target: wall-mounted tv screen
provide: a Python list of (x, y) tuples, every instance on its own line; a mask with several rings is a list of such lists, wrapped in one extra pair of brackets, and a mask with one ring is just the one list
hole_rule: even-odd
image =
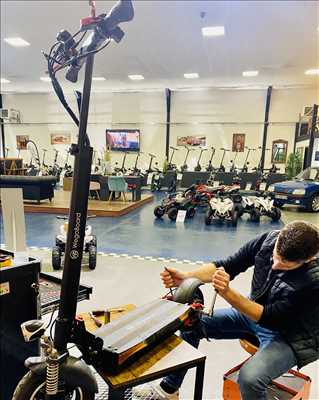
[(118, 151), (140, 151), (140, 130), (132, 130), (122, 129), (114, 130), (106, 129), (106, 144), (110, 146), (111, 150)]

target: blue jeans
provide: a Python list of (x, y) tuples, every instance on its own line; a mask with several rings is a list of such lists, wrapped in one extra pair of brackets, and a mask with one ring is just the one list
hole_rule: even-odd
[[(202, 317), (200, 322), (192, 331), (182, 332), (182, 338), (193, 346), (197, 348), (201, 339), (205, 338), (224, 339), (236, 339), (245, 338), (248, 334), (253, 335), (258, 337), (260, 344), (259, 349), (240, 369), (238, 381), (240, 389), (242, 400), (267, 400), (266, 389), (271, 381), (286, 372), (297, 363), (293, 350), (281, 337), (279, 333), (262, 327), (246, 317), (233, 308), (226, 309), (216, 309), (212, 317), (205, 315)], [(177, 390), (181, 385), (187, 370), (172, 374), (164, 378), (164, 382), (172, 388)]]

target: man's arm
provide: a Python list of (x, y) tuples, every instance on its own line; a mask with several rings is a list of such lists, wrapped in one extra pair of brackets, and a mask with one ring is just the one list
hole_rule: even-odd
[(196, 278), (200, 280), (205, 283), (210, 283), (212, 280), (212, 278), (215, 273), (217, 268), (215, 264), (213, 263), (209, 263), (211, 264), (206, 264), (194, 270), (186, 272), (186, 277), (189, 278)]
[(214, 275), (212, 281), (214, 287), (218, 294), (223, 298), (231, 305), (240, 312), (255, 322), (259, 321), (263, 313), (264, 307), (257, 303), (248, 299), (233, 289), (229, 287), (230, 278), (229, 274), (226, 273), (223, 268), (219, 268)]

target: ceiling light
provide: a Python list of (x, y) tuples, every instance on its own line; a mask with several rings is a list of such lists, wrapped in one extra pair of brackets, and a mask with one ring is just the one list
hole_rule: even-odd
[(141, 75), (128, 75), (129, 79), (134, 80), (142, 80), (145, 78)]
[(4, 41), (10, 45), (16, 47), (25, 47), (30, 46), (30, 43), (19, 37), (13, 37), (11, 38), (4, 38)]
[(40, 80), (44, 82), (51, 82), (51, 78), (49, 77), (40, 77)]
[(6, 84), (4, 83), (10, 83), (11, 81), (7, 79), (3, 78), (1, 78), (0, 81), (0, 83)]
[(184, 76), (184, 78), (189, 79), (194, 79), (199, 78), (199, 74), (197, 73), (185, 73)]
[(95, 81), (104, 81), (107, 80), (103, 77), (93, 77), (92, 80)]
[(259, 72), (260, 71), (256, 71), (252, 70), (250, 71), (243, 71), (242, 74), (243, 77), (253, 77), (258, 76)]
[(202, 35), (205, 36), (209, 37), (214, 36), (221, 36), (225, 35), (225, 30), (224, 26), (210, 26), (208, 27), (203, 27), (202, 30)]
[(319, 69), (310, 69), (305, 71), (305, 75), (319, 75)]

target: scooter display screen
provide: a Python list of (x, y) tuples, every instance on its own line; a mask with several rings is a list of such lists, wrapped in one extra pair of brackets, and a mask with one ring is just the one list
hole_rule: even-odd
[(106, 145), (110, 146), (111, 150), (118, 151), (140, 151), (140, 130), (106, 130)]

